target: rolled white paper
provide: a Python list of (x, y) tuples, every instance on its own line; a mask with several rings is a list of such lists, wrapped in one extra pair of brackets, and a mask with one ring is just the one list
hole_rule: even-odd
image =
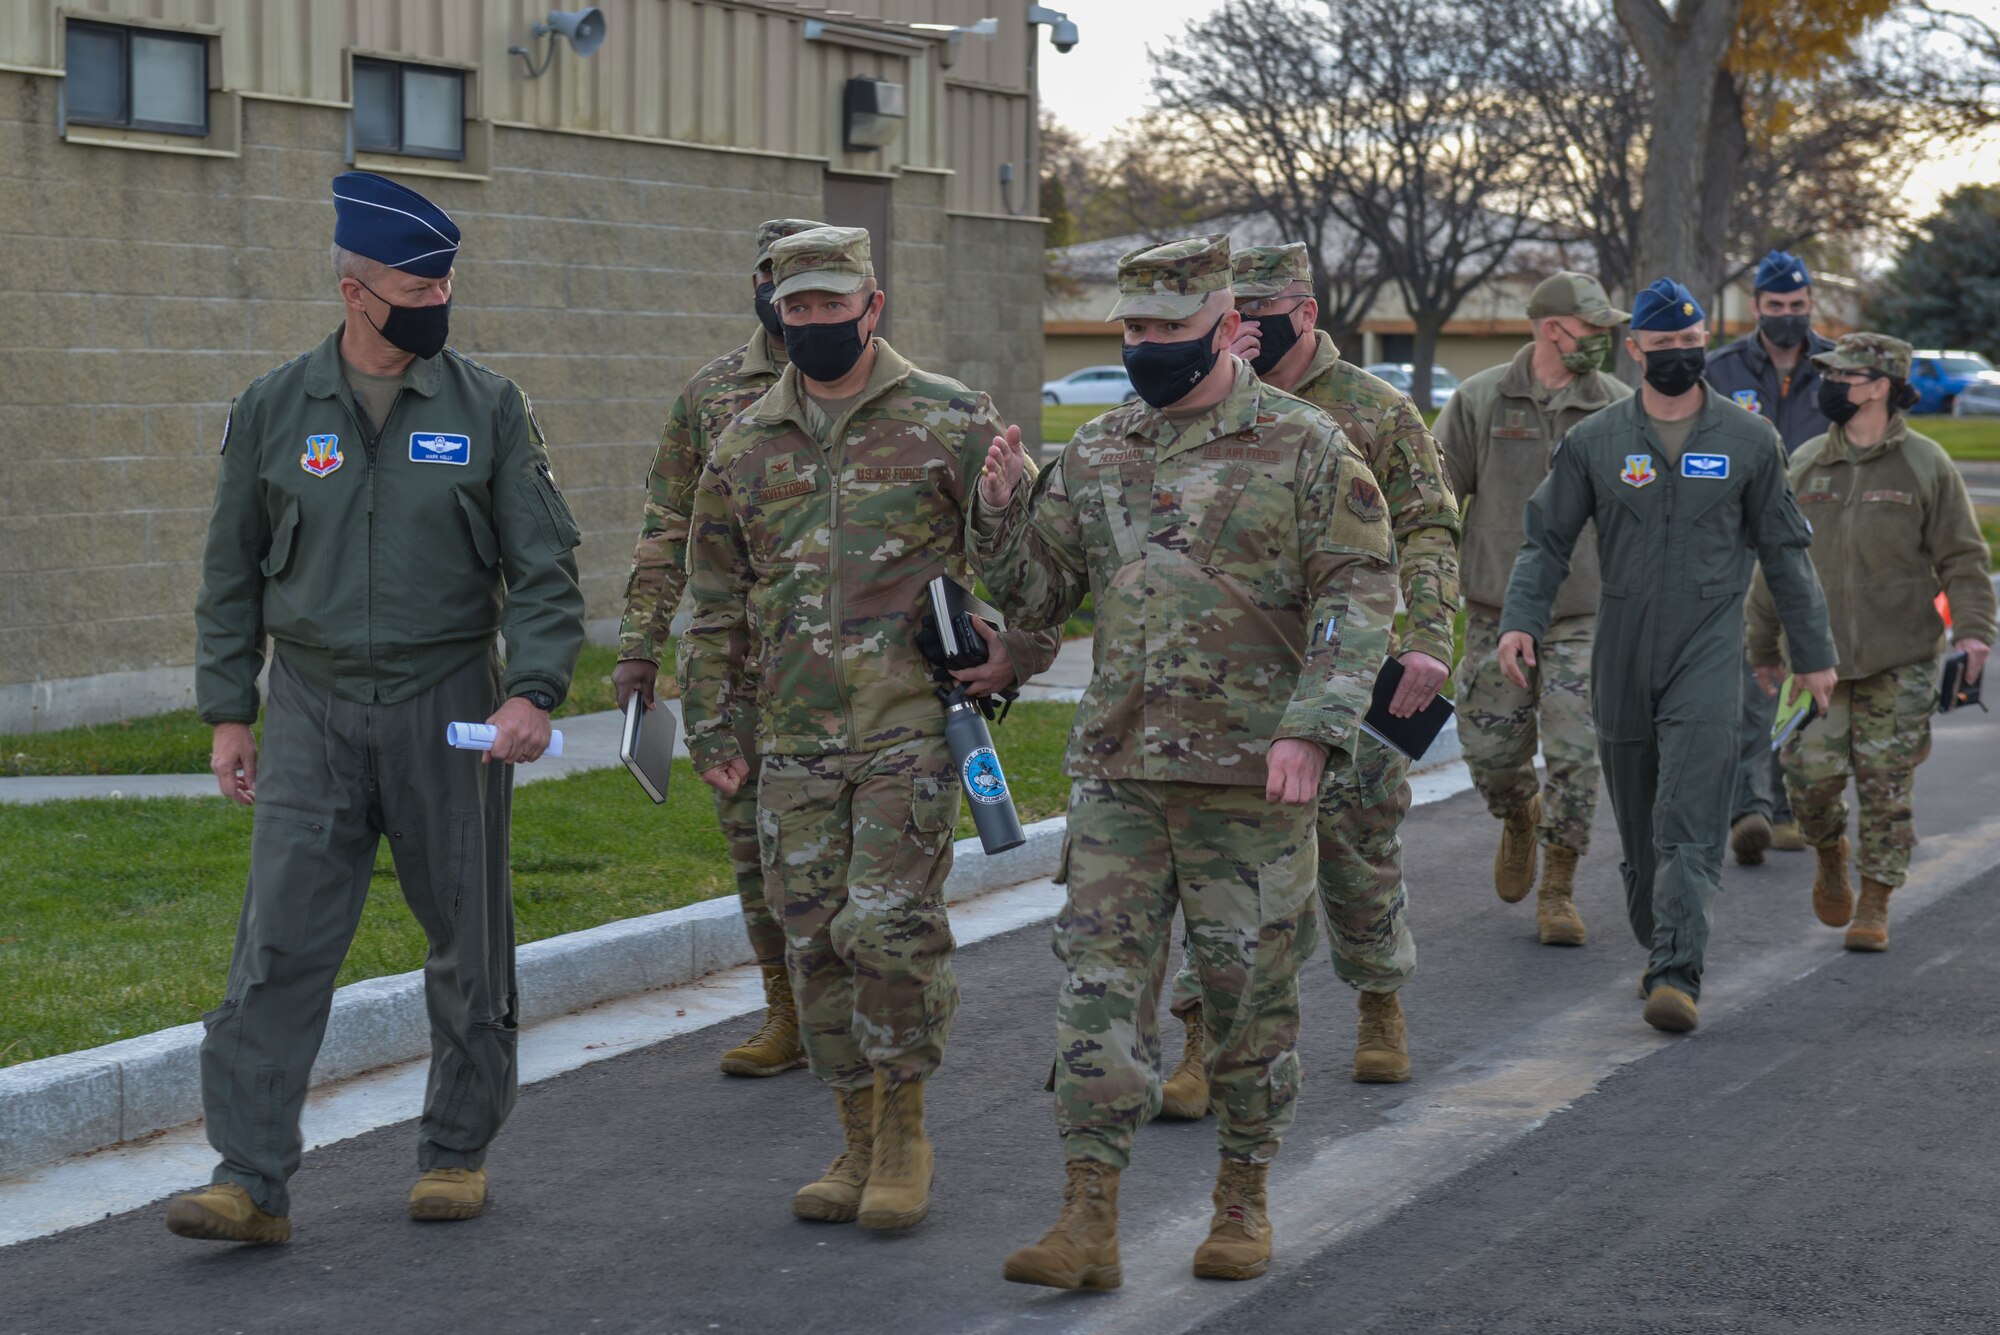
[[(493, 725), (483, 723), (453, 722), (447, 725), (447, 741), (450, 746), (459, 749), (487, 751), (492, 748), (497, 732)], [(552, 730), (549, 744), (544, 754), (559, 757), (563, 754), (563, 735), (561, 730)]]

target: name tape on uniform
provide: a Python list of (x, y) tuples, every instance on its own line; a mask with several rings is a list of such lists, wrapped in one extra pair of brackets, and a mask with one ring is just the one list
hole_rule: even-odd
[(1689, 453), (1682, 456), (1680, 470), (1682, 477), (1689, 478), (1720, 480), (1728, 478), (1730, 471), (1730, 457), (1724, 454)]
[(468, 435), (430, 432), (410, 434), (409, 457), (411, 462), (460, 465), (469, 465), (471, 441)]

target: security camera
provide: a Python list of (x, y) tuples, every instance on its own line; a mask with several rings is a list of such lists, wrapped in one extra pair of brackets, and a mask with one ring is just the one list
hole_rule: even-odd
[(1029, 25), (1046, 25), (1050, 27), (1051, 42), (1059, 53), (1066, 53), (1074, 48), (1080, 39), (1077, 26), (1066, 14), (1040, 5), (1030, 5), (1026, 15)]

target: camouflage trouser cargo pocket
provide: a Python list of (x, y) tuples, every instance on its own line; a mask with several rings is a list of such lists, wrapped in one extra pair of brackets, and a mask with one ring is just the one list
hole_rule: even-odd
[(1836, 686), (1828, 714), (1803, 728), (1787, 743), (1783, 753), (1785, 782), (1804, 836), (1815, 846), (1831, 845), (1844, 833), (1849, 812), (1843, 795), (1849, 777), (1853, 777), (1860, 808), (1855, 862), (1862, 875), (1892, 887), (1903, 884), (1916, 840), (1912, 806), (1915, 770), (1929, 755), (1938, 676), (1938, 660), (1930, 658)]
[(943, 740), (930, 737), (872, 753), (767, 757), (759, 791), (758, 823), (769, 904), (780, 918), (808, 1059), (819, 1078), (842, 1089), (860, 1087), (880, 1068), (899, 1080), (925, 1078), (940, 1061), (957, 993), (950, 961), (954, 945), (942, 897), (959, 794)]

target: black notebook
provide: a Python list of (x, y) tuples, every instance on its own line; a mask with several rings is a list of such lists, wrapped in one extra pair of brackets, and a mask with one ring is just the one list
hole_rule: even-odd
[(1373, 688), (1370, 707), (1361, 725), (1364, 732), (1414, 761), (1420, 760), (1454, 712), (1452, 702), (1442, 695), (1435, 697), (1427, 707), (1407, 719), (1391, 715), (1388, 708), (1406, 669), (1392, 657), (1383, 664)]

